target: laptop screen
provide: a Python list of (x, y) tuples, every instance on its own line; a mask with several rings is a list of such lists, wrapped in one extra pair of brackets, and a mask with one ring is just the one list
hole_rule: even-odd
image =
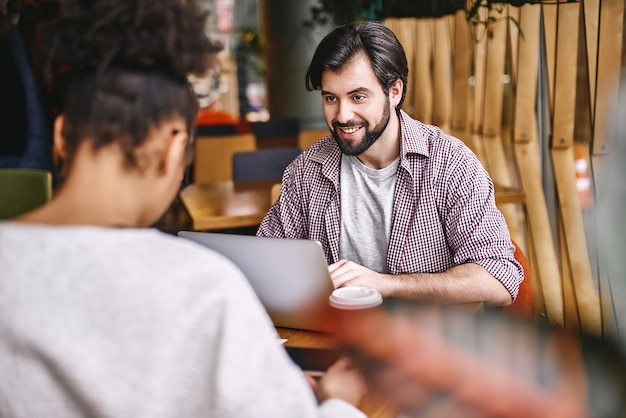
[(310, 318), (317, 308), (327, 308), (328, 298), (333, 288), (323, 251), (318, 242), (310, 240), (296, 240), (255, 236), (205, 232), (179, 231), (178, 236), (196, 242), (221, 254), (232, 261), (244, 274), (276, 326), (305, 329), (320, 329)]

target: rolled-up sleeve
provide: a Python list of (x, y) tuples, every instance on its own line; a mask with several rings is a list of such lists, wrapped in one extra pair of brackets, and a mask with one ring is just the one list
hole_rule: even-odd
[(523, 269), (514, 256), (515, 248), (512, 243), (506, 221), (495, 203), (493, 182), (478, 160), (469, 156), (462, 159), (455, 167), (448, 179), (449, 186), (447, 195), (445, 225), (448, 242), (453, 253), (454, 264), (473, 263), (480, 265), (503, 284), (514, 300), (517, 296), (520, 284), (523, 279)]

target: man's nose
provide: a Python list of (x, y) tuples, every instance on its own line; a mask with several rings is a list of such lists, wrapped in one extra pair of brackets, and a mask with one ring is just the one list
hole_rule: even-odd
[(336, 118), (337, 122), (344, 124), (352, 120), (354, 116), (353, 108), (350, 103), (344, 101), (339, 103), (337, 109), (337, 113)]

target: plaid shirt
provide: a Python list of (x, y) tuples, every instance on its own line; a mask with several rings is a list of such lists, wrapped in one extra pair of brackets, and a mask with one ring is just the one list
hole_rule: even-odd
[[(400, 111), (402, 139), (401, 156), (394, 194), (392, 230), (387, 258), (387, 269), (392, 274), (419, 273), (438, 273), (464, 263), (477, 263), (500, 281), (515, 299), (523, 276), (522, 266), (514, 259), (514, 249), (504, 218), (495, 204), (493, 183), (487, 172), (472, 152), (461, 141), (442, 132), (439, 128), (422, 124)], [(267, 214), (256, 234), (262, 236), (318, 240), (322, 245), (329, 264), (338, 261), (340, 225), (340, 166), (342, 154), (331, 135), (309, 147), (291, 163), (284, 172), (280, 197)]]

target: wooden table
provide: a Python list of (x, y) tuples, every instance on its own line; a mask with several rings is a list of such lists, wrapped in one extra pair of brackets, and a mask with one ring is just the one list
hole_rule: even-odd
[(192, 228), (199, 231), (256, 226), (260, 224), (271, 206), (271, 190), (276, 180), (259, 180), (238, 182), (230, 181), (224, 181), (201, 184), (190, 184), (180, 192), (180, 198), (192, 221)]
[(287, 340), (284, 344), (285, 347), (292, 348), (303, 348), (326, 349), (335, 349), (339, 347), (338, 343), (334, 340), (333, 336), (322, 332), (287, 328), (275, 327), (280, 337)]
[[(280, 337), (287, 340), (284, 345), (288, 353), (292, 359), (297, 364), (305, 371), (324, 371), (340, 357), (343, 351), (342, 347), (335, 341), (331, 335), (320, 332), (276, 327), (276, 329)], [(383, 401), (368, 393), (362, 400), (358, 407), (370, 418), (394, 418), (398, 415), (394, 410)]]
[(321, 332), (276, 327), (277, 331), (280, 337), (287, 340), (284, 345), (288, 353), (294, 362), (300, 366), (304, 371), (324, 371), (338, 359), (342, 353), (342, 347), (334, 340), (332, 336)]

